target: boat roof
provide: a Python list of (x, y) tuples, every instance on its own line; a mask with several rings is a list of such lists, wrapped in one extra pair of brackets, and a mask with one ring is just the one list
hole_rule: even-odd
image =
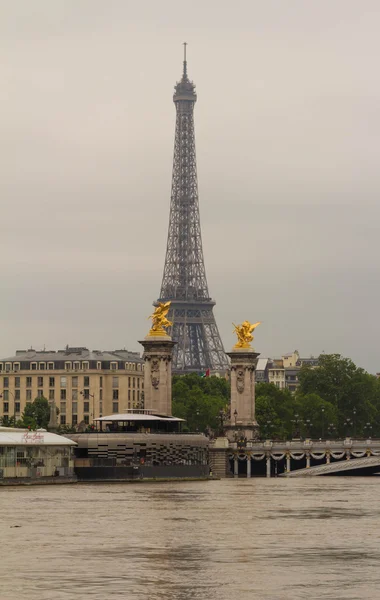
[(149, 421), (178, 422), (183, 422), (186, 420), (179, 418), (165, 415), (165, 416), (154, 414), (148, 414), (133, 412), (126, 413), (119, 413), (94, 419), (94, 421), (102, 422), (107, 421)]
[(24, 446), (28, 445), (39, 446), (75, 446), (76, 443), (62, 436), (55, 434), (44, 429), (39, 429), (35, 431), (25, 429), (6, 427), (0, 427), (0, 446)]

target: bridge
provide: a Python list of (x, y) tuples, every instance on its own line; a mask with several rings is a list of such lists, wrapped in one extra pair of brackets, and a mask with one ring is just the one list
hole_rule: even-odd
[(359, 458), (348, 460), (343, 460), (338, 462), (311, 467), (310, 468), (300, 469), (289, 473), (285, 472), (278, 475), (281, 477), (304, 477), (336, 475), (354, 476), (357, 475), (366, 476), (380, 473), (380, 457), (370, 456), (372, 457)]
[(380, 472), (380, 439), (354, 439), (350, 438), (330, 440), (296, 439), (289, 441), (278, 441), (274, 440), (252, 441), (239, 440), (232, 442), (223, 437), (219, 437), (212, 441), (209, 448), (211, 468), (214, 474), (220, 477), (250, 477), (263, 476), (270, 477), (277, 476), (328, 475), (348, 474), (367, 475)]

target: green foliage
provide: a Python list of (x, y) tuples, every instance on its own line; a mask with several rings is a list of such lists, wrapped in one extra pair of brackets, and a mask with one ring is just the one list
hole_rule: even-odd
[(283, 439), (291, 437), (292, 427), (292, 421), (295, 409), (294, 404), (294, 398), (288, 390), (281, 390), (272, 384), (266, 383), (258, 383), (256, 386), (256, 418), (260, 427), (261, 436), (264, 438), (278, 438)]
[(67, 424), (63, 425), (58, 425), (56, 431), (59, 434), (65, 434), (76, 433), (76, 427), (70, 424)]
[(42, 428), (47, 429), (50, 417), (50, 410), (49, 403), (47, 399), (43, 397), (37, 398), (32, 402), (27, 403), (24, 410), (21, 421), (22, 427), (28, 427), (32, 429)]
[(14, 416), (10, 416), (4, 415), (1, 419), (1, 425), (5, 427), (16, 427), (20, 428), (24, 427), (22, 420), (16, 420)]
[[(378, 436), (380, 432), (380, 381), (375, 377), (369, 374), (363, 369), (356, 366), (351, 359), (345, 358), (338, 354), (320, 355), (318, 368), (303, 367), (299, 373), (300, 387), (297, 397), (300, 401), (311, 394), (317, 394), (326, 404), (326, 411), (327, 415), (326, 422), (336, 424), (339, 435), (351, 434), (365, 435), (366, 422), (371, 423)], [(347, 419), (351, 419), (351, 427), (346, 426)]]
[(174, 376), (172, 387), (173, 409), (173, 415), (185, 419), (187, 423), (186, 428), (190, 431), (200, 431), (204, 432), (209, 429), (216, 430), (220, 427), (220, 411), (224, 409), (229, 402), (230, 395), (228, 382), (224, 379), (216, 377), (201, 377), (195, 373), (183, 376)]
[[(260, 383), (256, 384), (256, 418), (259, 424), (262, 438), (290, 439), (297, 434), (302, 437), (325, 438), (333, 431), (334, 435), (380, 436), (380, 381), (362, 369), (357, 367), (352, 361), (337, 354), (319, 356), (319, 367), (302, 367), (299, 374), (300, 386), (296, 394), (278, 388), (272, 384)], [(195, 374), (173, 377), (173, 414), (186, 420), (189, 431), (207, 431), (210, 427), (214, 432), (220, 429), (220, 411), (228, 408), (230, 395), (229, 384), (226, 380), (216, 377), (202, 378)], [(367, 422), (371, 424), (372, 430), (366, 427)], [(349, 418), (350, 424), (346, 425)]]

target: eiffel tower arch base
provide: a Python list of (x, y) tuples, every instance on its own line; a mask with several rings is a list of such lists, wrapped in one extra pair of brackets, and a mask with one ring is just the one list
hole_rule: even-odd
[(168, 317), (172, 324), (169, 332), (172, 338), (178, 342), (173, 351), (173, 372), (180, 374), (195, 372), (204, 372), (208, 370), (225, 374), (229, 367), (228, 360), (224, 351), (220, 336), (213, 312), (214, 301), (193, 302), (185, 301), (173, 301)]

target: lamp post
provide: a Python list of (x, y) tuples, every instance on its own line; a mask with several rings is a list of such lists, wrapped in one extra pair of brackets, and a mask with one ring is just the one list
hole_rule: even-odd
[(297, 414), (294, 414), (294, 419), (291, 420), (291, 421), (294, 425), (294, 439), (298, 439), (300, 438), (300, 434), (299, 425), (302, 421), (299, 418), (299, 414), (295, 413)]
[(236, 409), (235, 409), (234, 413), (233, 413), (234, 415), (235, 425), (236, 427), (237, 421), (237, 417), (238, 413)]
[(357, 413), (355, 406), (353, 409), (353, 418), (352, 423), (353, 421), (354, 439), (356, 436), (356, 411)]
[(224, 422), (225, 414), (223, 409), (222, 408), (219, 412), (220, 424), (220, 436), (223, 436), (224, 434)]
[[(92, 393), (88, 392), (88, 398), (92, 397), (92, 412), (91, 416), (93, 422), (94, 421), (95, 413), (95, 394), (90, 394)], [(87, 398), (84, 391), (80, 391), (80, 393), (83, 397), (85, 399)]]
[(310, 419), (306, 419), (305, 423), (306, 427), (306, 431), (307, 431), (308, 438), (310, 438), (310, 434), (311, 428), (313, 425)]
[(321, 410), (322, 414), (322, 439), (324, 439), (324, 423), (325, 409), (323, 406)]
[(266, 430), (268, 438), (272, 437), (271, 436), (271, 430), (273, 429), (274, 425), (271, 420), (267, 420), (266, 423)]
[(329, 437), (332, 436), (332, 435), (336, 429), (335, 425), (332, 423), (331, 422), (328, 426), (328, 433)]
[(198, 423), (198, 418), (200, 413), (198, 409), (196, 411), (196, 432), (200, 431), (199, 430)]
[(372, 431), (372, 426), (368, 421), (364, 427), (364, 429), (367, 433), (369, 439), (371, 439)]
[(350, 428), (352, 425), (352, 420), (350, 418), (346, 418), (345, 422), (344, 423), (345, 428), (346, 432), (346, 437), (348, 437), (350, 429)]

